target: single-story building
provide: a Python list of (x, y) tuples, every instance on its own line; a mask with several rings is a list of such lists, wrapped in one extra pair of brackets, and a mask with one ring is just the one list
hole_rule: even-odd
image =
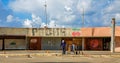
[[(64, 39), (66, 42), (67, 46), (67, 50), (70, 50), (70, 45), (74, 42), (78, 50), (93, 51), (110, 51), (111, 49), (111, 27), (95, 27), (73, 28), (14, 28), (4, 27), (0, 27), (0, 50), (27, 50), (25, 49), (34, 50), (59, 50), (61, 49), (60, 44), (62, 39)], [(120, 26), (116, 26), (115, 29), (115, 46), (113, 47), (115, 50), (115, 52), (120, 52)]]

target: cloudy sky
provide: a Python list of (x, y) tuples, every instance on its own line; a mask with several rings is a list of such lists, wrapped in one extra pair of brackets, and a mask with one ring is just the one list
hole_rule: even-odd
[[(47, 1), (43, 0), (0, 0), (0, 27), (38, 27), (43, 27), (47, 25), (49, 27), (71, 27), (73, 28), (85, 26), (83, 27), (94, 27), (107, 26), (111, 26), (111, 20), (113, 17), (116, 18), (116, 25), (119, 26), (120, 26), (120, 0), (45, 0)], [(47, 6), (45, 7), (45, 2)], [(83, 19), (83, 15), (84, 13), (84, 17)], [(46, 8), (46, 12), (45, 10)]]

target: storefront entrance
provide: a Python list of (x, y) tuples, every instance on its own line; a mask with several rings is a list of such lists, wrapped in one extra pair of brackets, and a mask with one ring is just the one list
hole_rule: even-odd
[(107, 38), (86, 38), (85, 43), (85, 50), (96, 51), (105, 51), (103, 50), (109, 51), (110, 49), (110, 38), (109, 37)]
[(98, 38), (88, 38), (90, 39), (86, 39), (85, 45), (86, 45), (85, 49), (86, 47), (86, 50), (90, 50), (93, 51), (94, 50), (95, 51), (102, 50), (102, 39)]
[(32, 50), (41, 50), (41, 38), (37, 37), (31, 37), (29, 43), (30, 41), (29, 45), (29, 49)]
[(109, 37), (105, 38), (104, 37), (102, 41), (103, 43), (103, 50), (108, 51), (110, 51), (110, 44), (111, 38)]
[(4, 36), (0, 36), (0, 50), (22, 50), (26, 49), (26, 43), (25, 38), (26, 40), (25, 35), (18, 35), (20, 36), (16, 35), (2, 35)]
[(75, 45), (76, 50), (82, 50), (82, 39), (80, 38), (64, 38), (65, 42), (66, 40), (67, 48), (66, 46), (67, 51), (71, 51), (71, 46), (73, 42)]

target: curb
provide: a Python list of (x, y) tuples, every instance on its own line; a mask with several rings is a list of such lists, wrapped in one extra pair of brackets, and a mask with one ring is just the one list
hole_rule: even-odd
[(101, 57), (106, 58), (113, 57), (120, 58), (120, 55), (79, 55), (81, 54), (77, 55), (73, 55), (69, 54), (63, 55), (60, 53), (29, 53), (27, 54), (0, 54), (0, 56), (6, 56), (4, 57), (9, 56), (25, 56), (29, 57), (36, 56), (58, 56), (71, 57), (86, 57), (99, 58)]
[(27, 53), (29, 54), (0, 54), (0, 56), (30, 56), (28, 55), (33, 56), (62, 56), (62, 54), (58, 53), (59, 54), (55, 53), (29, 53), (31, 54)]

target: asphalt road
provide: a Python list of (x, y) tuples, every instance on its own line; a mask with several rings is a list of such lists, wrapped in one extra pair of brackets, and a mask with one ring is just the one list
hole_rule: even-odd
[(0, 63), (120, 63), (120, 58), (115, 57), (117, 58), (113, 57), (105, 57), (107, 58), (103, 57), (75, 57), (61, 56), (35, 56), (31, 58), (26, 56), (12, 56), (6, 57), (8, 56), (4, 57), (6, 56), (0, 56)]

